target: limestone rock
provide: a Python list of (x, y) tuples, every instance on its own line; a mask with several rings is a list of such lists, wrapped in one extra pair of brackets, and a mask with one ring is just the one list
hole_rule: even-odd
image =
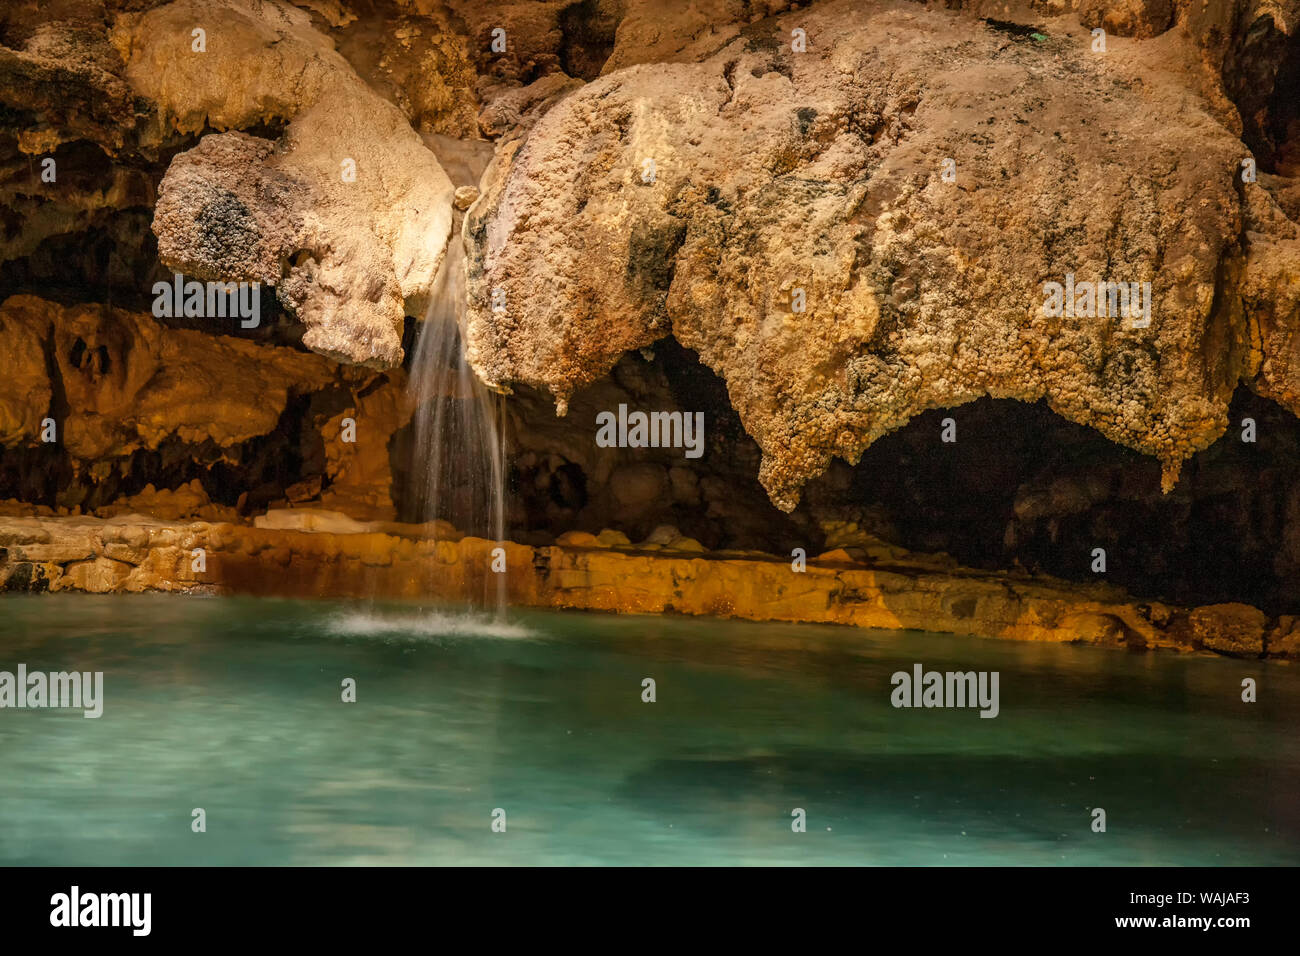
[(59, 442), (76, 458), (90, 461), (126, 455), (137, 448), (156, 448), (170, 436), (194, 443), (210, 441), (224, 448), (273, 430), (290, 394), (322, 387), (336, 378), (333, 367), (324, 359), (285, 348), (267, 347), (233, 337), (163, 327), (150, 316), (91, 304), (65, 308), (32, 296), (19, 295), (0, 302), (0, 327), (14, 336), (8, 341), (27, 344), (26, 350), (7, 353), (16, 380), (29, 382), (32, 394), (0, 403), (7, 421), (22, 424), (5, 429), (6, 446), (40, 441), (39, 415), (49, 403), (50, 383), (44, 353), (48, 344), (69, 409), (66, 419), (57, 422)]
[(644, 543), (662, 546), (667, 546), (683, 536), (676, 527), (669, 525), (660, 525), (655, 528), (646, 538)]
[(559, 536), (556, 540), (557, 546), (576, 548), (593, 548), (602, 546), (596, 536), (587, 532), (577, 531), (570, 531)]
[[(304, 12), (277, 0), (180, 0), (119, 21), (113, 34), (133, 90), (157, 105), (161, 121), (181, 130), (229, 129), (269, 122), (288, 122), (279, 142), (236, 133), (212, 135), (176, 159), (161, 185), (154, 223), (163, 262), (203, 279), (259, 281), (276, 286), (279, 298), (307, 327), (304, 345), (341, 361), (388, 369), (402, 362), (403, 316), (423, 314), (450, 232), (454, 187), (403, 112), (368, 87)], [(206, 52), (195, 52), (187, 39), (196, 27), (208, 31)]]
[(1295, 659), (1300, 658), (1300, 619), (1293, 615), (1283, 615), (1279, 619), (1276, 627), (1269, 633), (1267, 641), (1267, 648), (1270, 655)]
[[(1042, 41), (913, 4), (839, 0), (756, 23), (704, 60), (612, 71), (556, 103), (521, 141), (499, 151), (466, 225), (470, 289), (469, 356), (477, 371), (493, 386), (523, 383), (552, 390), (561, 413), (574, 391), (606, 373), (620, 355), (671, 334), (725, 379), (732, 403), (764, 454), (760, 477), (776, 505), (793, 509), (804, 483), (837, 456), (854, 463), (865, 447), (927, 408), (957, 406), (983, 395), (1047, 402), (1060, 414), (1161, 460), (1169, 489), (1183, 461), (1223, 433), (1232, 388), (1255, 374), (1258, 335), (1237, 289), (1251, 254), (1235, 179), (1243, 152), (1223, 90), (1206, 91), (1194, 42), (1173, 30), (1145, 42), (1112, 37), (1105, 55), (1091, 53), (1088, 29), (1061, 17)], [(1151, 283), (1151, 324), (1143, 328), (1118, 316), (1076, 319), (1044, 315), (1045, 283), (1067, 278)], [(810, 37), (806, 53), (793, 53), (789, 37), (796, 26)], [(1260, 279), (1259, 297), (1271, 302), (1281, 281)], [(1282, 275), (1293, 253), (1286, 248), (1271, 273)], [(491, 309), (493, 289), (504, 290), (505, 311)], [(954, 159), (955, 180), (943, 179), (944, 160)]]
[(367, 525), (339, 512), (317, 509), (273, 509), (254, 519), (254, 527), (273, 530), (289, 530), (336, 533), (341, 534), (366, 533), (369, 529)]
[(66, 586), (73, 589), (95, 593), (107, 593), (124, 589), (131, 575), (132, 564), (107, 557), (98, 557), (92, 560), (74, 563), (67, 566), (65, 572), (67, 579)]
[(1087, 27), (1102, 27), (1109, 34), (1127, 37), (1152, 37), (1163, 33), (1173, 25), (1175, 18), (1175, 0), (1080, 0), (1078, 9), (1080, 21)]
[(0, 350), (0, 375), (5, 383), (5, 389), (0, 395), (0, 445), (11, 447), (21, 442), (38, 438), (42, 430), (42, 422), (51, 404), (52, 389), (44, 358), (44, 344), (49, 331), (46, 323), (29, 321), (27, 314), (11, 299), (0, 305), (0, 333), (6, 346)]
[(1200, 645), (1218, 652), (1238, 656), (1258, 656), (1264, 652), (1264, 635), (1268, 621), (1265, 615), (1257, 609), (1243, 604), (1219, 604), (1194, 609), (1189, 618), (1192, 635)]
[[(393, 501), (394, 477), (389, 447), (394, 434), (411, 420), (413, 409), (407, 393), (407, 376), (400, 368), (375, 376), (359, 388), (353, 387), (350, 404), (323, 423), (320, 431), (325, 458), (323, 478), (328, 479), (329, 486), (320, 497), (321, 506), (365, 520), (390, 520), (396, 517)], [(345, 421), (351, 419), (352, 440), (344, 440)]]
[(235, 509), (213, 504), (199, 481), (196, 479), (175, 489), (157, 489), (150, 483), (139, 494), (128, 496), (113, 504), (95, 510), (98, 517), (113, 517), (123, 515), (148, 515), (158, 519), (173, 520), (197, 517), (212, 521), (225, 521), (238, 520)]
[(457, 209), (462, 211), (469, 208), (477, 199), (479, 195), (478, 188), (471, 186), (460, 186), (455, 191), (455, 200), (454, 204)]
[(611, 529), (604, 529), (596, 536), (599, 543), (602, 547), (610, 548), (629, 547), (631, 542), (627, 535), (622, 532)]
[(528, 85), (494, 90), (479, 117), (480, 128), (488, 136), (500, 137), (508, 135), (512, 138), (528, 130), (548, 110), (565, 96), (582, 87), (582, 83), (559, 73), (543, 77)]
[(790, 10), (795, 5), (789, 0), (700, 0), (687, 4), (665, 4), (656, 0), (626, 0), (612, 51), (602, 70), (603, 74), (642, 63), (679, 63), (696, 61), (718, 51), (751, 25)]
[[(294, 596), (419, 597), (464, 600), (481, 594), (492, 547), (505, 546), (511, 573), (505, 581), (511, 603), (531, 606), (642, 613), (677, 612), (759, 620), (821, 622), (890, 629), (914, 629), (1007, 639), (1260, 654), (1256, 641), (1268, 622), (1261, 612), (1243, 605), (1170, 609), (1170, 627), (1157, 627), (1118, 589), (1069, 586), (1049, 578), (1027, 578), (965, 570), (960, 576), (920, 559), (906, 573), (875, 568), (852, 559), (810, 565), (804, 574), (792, 574), (786, 561), (766, 555), (681, 553), (659, 544), (627, 551), (593, 546), (583, 537), (568, 545), (533, 548), (469, 537), (431, 541), (393, 527), (353, 522), (325, 512), (278, 511), (256, 525), (165, 522), (138, 518), (0, 518), (0, 591), (78, 590), (95, 592), (156, 590)], [(1292, 655), (1294, 618), (1284, 617), (1270, 627), (1278, 639), (1269, 656)], [(189, 549), (205, 548), (206, 570), (194, 572)]]
[(324, 18), (340, 52), (371, 87), (398, 106), (418, 132), (470, 138), (476, 136), (478, 103), (475, 88), (478, 77), (463, 35), (458, 29), (454, 13), (443, 4), (396, 2), (347, 4), (352, 8)]
[(0, 103), (24, 113), (35, 122), (21, 131), (19, 142), (27, 154), (50, 153), (61, 143), (83, 139), (98, 143), (111, 153), (139, 146), (139, 120), (150, 112), (147, 100), (136, 93), (121, 76), (122, 60), (103, 27), (106, 13), (94, 1), (83, 4), (64, 4), (61, 11), (51, 10), (48, 4), (40, 3), (6, 5), (5, 41), (0, 44)]

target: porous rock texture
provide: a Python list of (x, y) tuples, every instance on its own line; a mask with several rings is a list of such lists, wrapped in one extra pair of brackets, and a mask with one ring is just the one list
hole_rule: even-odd
[[(154, 222), (162, 262), (200, 278), (254, 280), (277, 286), (279, 298), (308, 328), (302, 342), (313, 350), (345, 361), (385, 368), (401, 363), (403, 318), (407, 312), (422, 312), (446, 247), (454, 186), (402, 112), (363, 82), (302, 10), (272, 0), (214, 4), (205, 0), (180, 0), (140, 16), (120, 19), (114, 37), (127, 65), (126, 75), (133, 88), (156, 104), (161, 119), (180, 130), (227, 129), (278, 121), (289, 124), (278, 142), (236, 133), (205, 137), (197, 148), (176, 158), (161, 184)], [(195, 52), (193, 31), (206, 30), (205, 51)]]
[[(1111, 37), (1103, 54), (1075, 17), (1045, 17), (1035, 31), (968, 19), (905, 2), (836, 0), (756, 23), (699, 62), (631, 67), (607, 74), (557, 102), (522, 139), (499, 151), (485, 194), (467, 220), (471, 285), (470, 357), (491, 384), (519, 382), (551, 389), (562, 412), (572, 391), (605, 374), (621, 353), (671, 334), (723, 378), (745, 428), (764, 450), (761, 478), (776, 505), (791, 510), (803, 485), (838, 455), (853, 463), (868, 445), (927, 408), (958, 406), (984, 395), (1046, 401), (1060, 414), (1159, 459), (1171, 488), (1183, 461), (1223, 433), (1232, 389), (1243, 379), (1281, 399), (1290, 393), (1289, 329), (1296, 325), (1294, 224), (1263, 183), (1242, 184), (1240, 124), (1189, 30), (1170, 30), (1143, 42)], [(1151, 282), (1150, 327), (1110, 318), (1045, 317), (1044, 282), (1087, 281)]]
[[(453, 240), (465, 248), (468, 354), (481, 377), (505, 392), (513, 598), (530, 603), (916, 627), (1038, 639), (1194, 647), (1250, 656), (1295, 647), (1300, 488), (1292, 463), (1300, 441), (1300, 0), (268, 0), (11, 0), (0, 8), (0, 366), (0, 513), (21, 522), (0, 557), (5, 588), (349, 591), (382, 574), (391, 593), (428, 593), (430, 563), (474, 583), (481, 544), (417, 545), (419, 474), (403, 362)], [(153, 285), (178, 270), (190, 278), (265, 283), (260, 326), (149, 314)], [(620, 406), (706, 414), (706, 452), (596, 446), (593, 416)], [(1043, 316), (1043, 282), (1152, 282), (1152, 323)], [(1109, 579), (1172, 608), (1093, 593), (1092, 548), (1110, 552)], [(218, 554), (212, 579), (191, 580), (186, 549), (202, 539)], [(839, 555), (804, 578), (790, 571), (791, 548)], [(147, 557), (156, 519), (211, 523), (164, 534), (166, 555)], [(1073, 579), (1041, 586), (998, 576), (1017, 565)], [(939, 445), (939, 415), (958, 422), (959, 445)], [(78, 541), (50, 558), (45, 537)], [(1236, 440), (1248, 420), (1260, 443)]]

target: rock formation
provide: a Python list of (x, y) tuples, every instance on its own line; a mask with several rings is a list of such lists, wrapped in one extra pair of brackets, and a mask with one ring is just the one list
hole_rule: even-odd
[[(546, 386), (562, 411), (573, 391), (605, 374), (621, 354), (671, 334), (725, 380), (734, 406), (763, 451), (762, 481), (778, 506), (792, 509), (803, 484), (837, 456), (854, 463), (869, 444), (927, 408), (957, 406), (983, 395), (1047, 401), (1059, 414), (1160, 459), (1172, 488), (1182, 461), (1223, 434), (1231, 391), (1243, 379), (1278, 400), (1289, 393), (1288, 328), (1295, 327), (1295, 224), (1270, 192), (1273, 176), (1242, 184), (1240, 123), (1185, 30), (1142, 42), (1110, 38), (1105, 53), (1092, 51), (1090, 32), (1066, 17), (1046, 19), (1040, 32), (895, 2), (831, 2), (754, 24), (699, 62), (612, 71), (558, 102), (519, 143), (499, 152), (485, 194), (466, 226), (472, 253), (470, 355), (489, 382)], [(1116, 316), (1044, 316), (1044, 282), (1151, 282), (1150, 326)]]
[[(1300, 434), (1300, 0), (520, 0), (497, 4), (451, 0), (13, 0), (0, 15), (0, 323), (10, 348), (0, 358), (0, 515), (38, 522), (13, 540), (39, 541), (41, 522), (95, 537), (100, 522), (208, 522), (270, 537), (308, 534), (262, 514), (325, 508), (352, 522), (418, 520), (407, 378), (412, 338), (459, 242), (465, 251), (465, 352), (483, 380), (506, 393), (513, 536), (530, 560), (593, 569), (587, 545), (636, 541), (636, 571), (657, 581), (635, 607), (703, 611), (744, 573), (772, 588), (791, 548), (844, 552), (854, 564), (913, 568), (930, 612), (954, 627), (965, 578), (1021, 566), (1088, 583), (1088, 550), (1109, 549), (1114, 580), (1169, 603), (1179, 646), (1253, 655), (1280, 646), (1300, 599), (1300, 482), (1291, 466)], [(706, 455), (595, 446), (593, 416), (620, 405), (706, 414)], [(150, 316), (152, 289), (172, 277), (262, 284), (264, 312), (254, 327), (181, 314)], [(1136, 616), (1091, 608), (1066, 626), (1017, 607), (974, 614), (970, 632), (1162, 643)], [(77, 557), (40, 572), (60, 587), (190, 587), (175, 556), (144, 564), (78, 545)], [(1050, 289), (1120, 282), (1150, 308), (1116, 316), (1106, 287), (1053, 312)], [(887, 620), (824, 610), (830, 591), (812, 588), (792, 620)], [(539, 573), (519, 599), (564, 605), (567, 577)], [(714, 556), (734, 549), (775, 554), (742, 572)], [(707, 553), (688, 573), (699, 595), (673, 596), (682, 558)], [(0, 558), (12, 583), (36, 573), (17, 549)], [(607, 582), (633, 565), (604, 556), (592, 581)], [(287, 541), (252, 551), (276, 566), (296, 549)], [(316, 556), (301, 571), (333, 579), (335, 558)], [(613, 607), (599, 582), (573, 604)], [(953, 417), (959, 444), (939, 447), (940, 417)], [(734, 599), (762, 617), (761, 594)]]
[[(969, 573), (932, 558), (897, 554), (868, 568), (850, 552), (836, 549), (814, 558), (803, 575), (790, 575), (788, 565), (761, 554), (728, 553), (706, 556), (688, 538), (635, 544), (607, 531), (600, 536), (570, 535), (550, 547), (506, 546), (510, 601), (520, 605), (640, 613), (672, 612), (756, 620), (835, 623), (887, 629), (922, 629), (993, 638), (1221, 653), (1246, 657), (1300, 658), (1300, 625), (1292, 615), (1272, 620), (1254, 608), (1236, 603), (1190, 609), (1130, 601), (1119, 589), (1095, 585), (1086, 589), (1019, 575)], [(414, 527), (358, 523), (334, 512), (272, 512), (254, 526), (216, 522), (176, 522), (140, 518), (0, 518), (0, 588), (13, 591), (170, 591), (225, 594), (310, 593), (319, 588), (334, 596), (397, 596), (461, 600), (485, 593), (492, 541), (443, 533), (436, 542)], [(196, 570), (195, 550), (203, 551), (202, 570)]]
[[(194, 330), (167, 328), (148, 315), (91, 304), (67, 308), (21, 294), (0, 303), (0, 333), (16, 347), (0, 356), (0, 368), (10, 385), (0, 397), (0, 445), (12, 449), (32, 448), (46, 450), (68, 466), (55, 498), (60, 507), (95, 506), (94, 486), (114, 476), (130, 487), (132, 466), (141, 454), (183, 460), (193, 469), (237, 468), (260, 455), (251, 444), (274, 434), (293, 402), (316, 400), (320, 422), (313, 430), (322, 455), (317, 491), (325, 484), (328, 500), (350, 500), (360, 513), (374, 518), (392, 513), (386, 444), (409, 416), (400, 374), (396, 383), (360, 369), (337, 367), (322, 357)], [(337, 442), (342, 419), (363, 421), (360, 442)], [(79, 488), (71, 479), (78, 475), (85, 479)]]
[[(122, 17), (113, 33), (133, 89), (156, 105), (159, 120), (184, 133), (279, 122), (288, 124), (278, 142), (235, 133), (205, 137), (196, 148), (176, 157), (162, 182), (154, 222), (162, 262), (204, 279), (255, 280), (276, 286), (280, 299), (307, 328), (304, 345), (344, 361), (386, 368), (400, 364), (403, 315), (423, 313), (450, 230), (453, 185), (403, 114), (361, 80), (302, 11), (274, 0), (217, 5), (201, 0), (180, 0), (134, 18)], [(196, 53), (194, 31), (210, 31), (211, 44)]]

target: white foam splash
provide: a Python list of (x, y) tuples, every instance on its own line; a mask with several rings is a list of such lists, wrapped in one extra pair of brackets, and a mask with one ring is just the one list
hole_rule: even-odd
[(332, 634), (343, 636), (387, 637), (417, 639), (443, 637), (487, 637), (507, 639), (519, 639), (535, 636), (535, 632), (519, 624), (510, 623), (483, 615), (441, 613), (437, 612), (392, 614), (356, 611), (342, 614), (328, 622), (327, 629)]

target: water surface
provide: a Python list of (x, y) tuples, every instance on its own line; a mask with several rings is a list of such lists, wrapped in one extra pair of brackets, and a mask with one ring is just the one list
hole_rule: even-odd
[[(1300, 675), (1289, 665), (892, 632), (678, 618), (513, 612), (508, 627), (415, 606), (160, 596), (45, 595), (0, 598), (0, 670), (103, 670), (105, 711), (97, 721), (68, 710), (0, 710), (0, 864), (1275, 864), (1300, 862)], [(982, 720), (976, 710), (899, 710), (890, 706), (890, 675), (917, 662), (936, 670), (998, 670), (1001, 716)], [(1257, 679), (1259, 702), (1241, 702), (1241, 679)], [(191, 810), (206, 810), (207, 833), (191, 833)], [(341, 702), (343, 679), (356, 680), (357, 703)], [(806, 810), (807, 833), (791, 832), (793, 809)], [(1107, 811), (1106, 833), (1090, 830), (1095, 807)], [(656, 681), (656, 703), (642, 702), (643, 679)], [(506, 833), (490, 829), (497, 808), (506, 811)]]

